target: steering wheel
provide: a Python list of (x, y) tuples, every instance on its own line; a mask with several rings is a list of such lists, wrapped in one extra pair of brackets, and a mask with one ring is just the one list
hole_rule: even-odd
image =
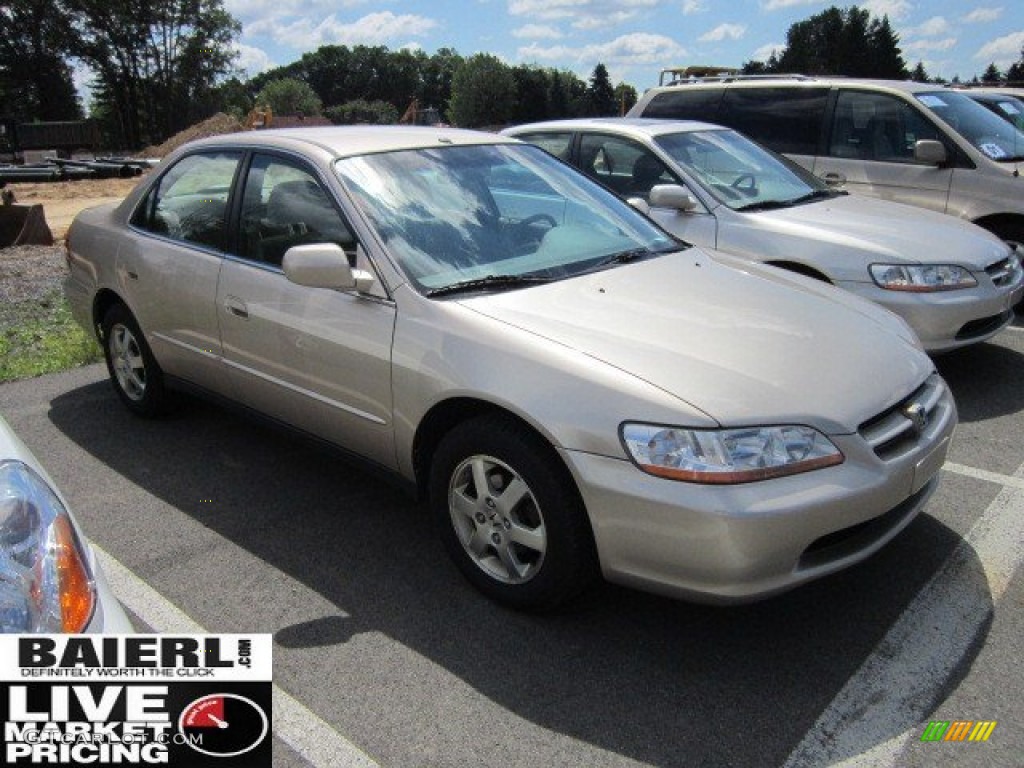
[(554, 217), (546, 213), (536, 213), (512, 224), (508, 232), (511, 247), (515, 255), (524, 255), (533, 252), (539, 244), (544, 235), (535, 228), (535, 225), (542, 224), (546, 225), (545, 232), (558, 226), (558, 223)]
[(755, 175), (748, 173), (742, 173), (729, 185), (733, 188), (749, 196), (756, 194), (757, 185)]

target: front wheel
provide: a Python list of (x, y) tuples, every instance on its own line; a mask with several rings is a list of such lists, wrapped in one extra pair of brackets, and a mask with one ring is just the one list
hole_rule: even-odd
[(156, 416), (166, 412), (168, 404), (168, 396), (163, 384), (162, 372), (152, 354), (134, 317), (124, 305), (116, 304), (107, 311), (102, 324), (104, 354), (112, 383), (118, 396), (129, 409), (142, 416)]
[(585, 511), (570, 477), (554, 450), (530, 430), (508, 418), (486, 416), (461, 424), (441, 440), (431, 466), (430, 501), (444, 544), (464, 575), (480, 590), (497, 601), (519, 609), (548, 610), (560, 606), (582, 591), (598, 573), (592, 535)]

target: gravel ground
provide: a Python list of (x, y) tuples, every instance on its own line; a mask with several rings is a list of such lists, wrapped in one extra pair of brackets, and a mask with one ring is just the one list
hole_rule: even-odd
[(60, 288), (67, 270), (63, 245), (45, 246), (17, 246), (0, 249), (0, 312), (11, 305), (39, 301), (51, 295)]

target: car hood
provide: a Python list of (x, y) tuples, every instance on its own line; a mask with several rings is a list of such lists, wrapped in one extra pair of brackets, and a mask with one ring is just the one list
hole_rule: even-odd
[(459, 300), (464, 307), (575, 350), (640, 378), (702, 411), (723, 426), (792, 423), (811, 425), (833, 434), (845, 434), (914, 390), (934, 368), (906, 325), (893, 314), (837, 289), (787, 272), (722, 254), (693, 249), (531, 288)]
[(891, 202), (853, 195), (841, 195), (836, 197), (787, 208), (740, 215), (756, 217), (758, 228), (804, 239), (817, 250), (830, 244), (862, 252), (870, 262), (910, 263), (955, 263), (978, 271), (1008, 256), (1006, 244), (996, 236), (977, 226), (945, 214)]

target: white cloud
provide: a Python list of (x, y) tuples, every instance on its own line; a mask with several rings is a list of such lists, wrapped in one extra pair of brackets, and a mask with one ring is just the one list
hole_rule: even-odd
[(519, 48), (517, 53), (521, 60), (530, 61), (550, 60), (548, 61), (571, 60), (581, 64), (592, 64), (599, 61), (608, 64), (629, 65), (652, 64), (659, 65), (666, 61), (676, 60), (687, 55), (686, 49), (667, 36), (647, 33), (635, 33), (621, 36), (609, 42), (576, 47), (561, 45), (542, 47), (535, 44)]
[(762, 3), (763, 10), (768, 11), (778, 10), (791, 7), (809, 5), (817, 5), (824, 4), (824, 0), (768, 0)]
[(327, 14), (334, 12), (341, 8), (350, 8), (365, 4), (370, 0), (225, 0), (224, 8), (245, 25), (249, 22), (269, 19)]
[(1021, 50), (1024, 46), (1024, 31), (1018, 31), (995, 39), (985, 43), (973, 57), (986, 62), (993, 62), (1002, 68), (1008, 67), (1019, 59)]
[(317, 46), (335, 44), (355, 45), (360, 44), (382, 44), (390, 40), (420, 36), (436, 28), (438, 24), (435, 20), (411, 14), (395, 15), (389, 11), (370, 13), (352, 22), (339, 20), (333, 12), (316, 25), (308, 18), (302, 18), (290, 23), (282, 23), (269, 20), (258, 22), (249, 27), (250, 34), (264, 33), (271, 35), (276, 42), (306, 51)]
[(606, 29), (611, 25), (616, 25), (637, 17), (646, 9), (655, 8), (662, 0), (508, 0), (508, 13), (513, 16), (524, 16), (543, 21), (551, 21), (572, 19), (572, 27), (582, 30)]
[(688, 15), (708, 11), (706, 0), (685, 0), (682, 4), (682, 11), (684, 15)]
[(260, 48), (239, 43), (234, 46), (237, 53), (235, 64), (239, 69), (244, 70), (246, 76), (251, 77), (273, 67), (274, 65), (269, 56), (264, 50)]
[(1002, 16), (1004, 8), (1002, 7), (993, 8), (979, 7), (962, 17), (962, 21), (966, 23), (982, 23), (994, 21), (998, 19)]
[(915, 6), (908, 0), (867, 0), (859, 5), (862, 10), (868, 10), (874, 17), (881, 18), (887, 15), (891, 21), (900, 21), (906, 19)]
[(933, 37), (945, 34), (950, 31), (950, 24), (944, 17), (936, 16), (931, 18), (919, 25), (905, 30), (906, 34), (911, 36), (926, 37)]
[(957, 38), (953, 37), (939, 39), (925, 39), (908, 42), (902, 45), (903, 49), (908, 52), (937, 51), (944, 51), (952, 49), (957, 44)]
[(527, 24), (511, 31), (512, 36), (517, 38), (540, 39), (559, 39), (564, 36), (558, 29), (549, 25), (531, 24)]
[(726, 39), (737, 40), (741, 39), (744, 35), (747, 27), (743, 25), (723, 23), (702, 35), (697, 39), (701, 42), (715, 42), (722, 41)]
[(778, 57), (786, 47), (785, 43), (770, 43), (757, 48), (752, 54), (752, 60), (757, 61), (767, 61), (774, 52)]

